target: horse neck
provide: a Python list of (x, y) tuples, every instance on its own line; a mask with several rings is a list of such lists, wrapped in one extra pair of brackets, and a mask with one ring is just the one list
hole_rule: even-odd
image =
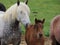
[(15, 22), (11, 22), (10, 25), (11, 28), (12, 26), (12, 31), (17, 31), (19, 28), (19, 21), (15, 20)]
[(13, 5), (6, 11), (4, 17), (3, 15), (4, 20), (8, 20), (6, 21), (10, 20), (13, 20), (14, 21), (17, 15), (17, 5), (15, 5), (17, 4)]

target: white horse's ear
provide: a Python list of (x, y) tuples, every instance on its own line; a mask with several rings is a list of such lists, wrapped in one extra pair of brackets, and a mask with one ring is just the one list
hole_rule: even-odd
[(28, 0), (26, 0), (25, 3), (26, 4), (28, 4)]
[(21, 1), (17, 0), (17, 4), (19, 7), (20, 2)]

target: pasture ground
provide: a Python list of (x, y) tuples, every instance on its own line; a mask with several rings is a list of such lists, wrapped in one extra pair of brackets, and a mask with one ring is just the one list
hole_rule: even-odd
[[(28, 3), (29, 6), (31, 10), (30, 19), (31, 19), (31, 23), (34, 24), (34, 19), (35, 17), (39, 19), (41, 19), (45, 18), (44, 30), (44, 34), (47, 36), (49, 36), (50, 24), (50, 23), (54, 16), (59, 15), (60, 13), (60, 0), (29, 0)], [(7, 9), (12, 5), (15, 3), (16, 3), (17, 0), (0, 0), (0, 2), (4, 4), (5, 5)], [(22, 33), (26, 32), (25, 31), (24, 27), (22, 25)], [(33, 12), (37, 12), (38, 13), (33, 13)], [(23, 1), (25, 0), (21, 0), (19, 1)]]
[[(45, 44), (43, 45), (51, 45), (51, 39), (50, 41), (49, 37), (45, 37)], [(19, 45), (27, 45), (25, 41), (25, 35), (22, 35), (21, 38), (21, 44)], [(10, 45), (12, 45), (11, 43)]]

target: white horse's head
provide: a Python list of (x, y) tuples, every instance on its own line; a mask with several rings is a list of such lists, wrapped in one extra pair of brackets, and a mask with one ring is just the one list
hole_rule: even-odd
[(17, 5), (18, 6), (17, 11), (17, 20), (20, 21), (26, 26), (26, 24), (29, 24), (30, 22), (29, 16), (30, 14), (30, 9), (27, 4), (28, 0), (24, 2), (19, 2), (19, 0), (18, 0)]
[(20, 22), (25, 26), (27, 25), (25, 24), (30, 24), (30, 21), (29, 17), (30, 13), (30, 9), (27, 4), (28, 0), (24, 2), (19, 2), (19, 0), (18, 1), (18, 2), (10, 7), (6, 12), (3, 18), (5, 19), (3, 20), (7, 20), (9, 23), (11, 19), (11, 22), (13, 19), (13, 22), (16, 20)]

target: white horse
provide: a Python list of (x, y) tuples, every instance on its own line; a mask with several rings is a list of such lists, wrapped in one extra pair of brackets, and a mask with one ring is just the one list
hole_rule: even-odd
[(30, 15), (30, 9), (27, 4), (28, 0), (24, 2), (19, 2), (19, 0), (18, 1), (18, 2), (10, 7), (0, 19), (0, 37), (1, 45), (7, 45), (11, 43), (14, 45), (19, 45), (21, 40), (21, 31), (19, 29), (19, 24), (20, 22), (24, 24), (25, 28), (26, 26), (26, 24), (30, 24), (29, 13)]

